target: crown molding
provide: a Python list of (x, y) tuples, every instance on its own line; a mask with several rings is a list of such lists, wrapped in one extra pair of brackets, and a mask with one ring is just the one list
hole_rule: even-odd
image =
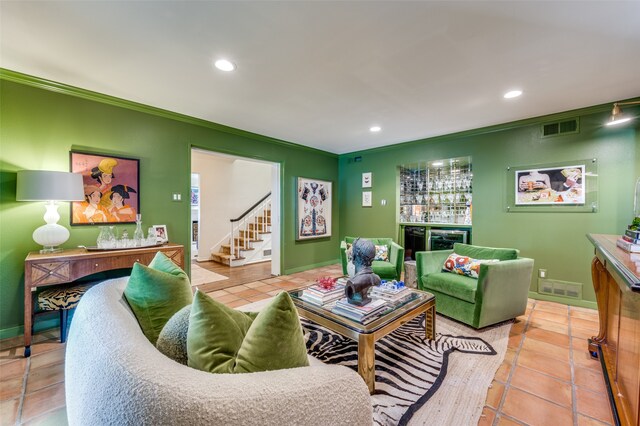
[(337, 154), (298, 144), (223, 125), (194, 117), (120, 98), (80, 88), (11, 70), (0, 68), (0, 79), (26, 85), (33, 87), (76, 97), (153, 115), (198, 126), (203, 127), (233, 135), (278, 145), (288, 148), (311, 152), (322, 155), (337, 158)]
[[(492, 133), (515, 129), (533, 125), (541, 125), (551, 122), (574, 118), (582, 116), (610, 111), (613, 106), (614, 101), (607, 103), (583, 108), (523, 119), (511, 122), (505, 123), (438, 136), (403, 142), (390, 145), (362, 150), (341, 154), (341, 156), (350, 156), (384, 151), (426, 143), (439, 142)], [(640, 101), (640, 96), (614, 102)], [(634, 109), (639, 107), (628, 106), (624, 109)], [(640, 123), (635, 126), (640, 126)]]

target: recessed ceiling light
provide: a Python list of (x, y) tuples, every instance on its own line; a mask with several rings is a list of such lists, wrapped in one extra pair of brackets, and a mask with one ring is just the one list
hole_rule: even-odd
[(373, 126), (368, 129), (372, 132), (377, 132), (381, 131), (381, 127), (379, 126)]
[(236, 69), (236, 65), (230, 61), (226, 59), (219, 59), (214, 62), (214, 66), (220, 70), (228, 72)]
[(508, 92), (503, 95), (504, 98), (507, 99), (515, 98), (521, 96), (523, 92), (520, 90), (513, 90)]

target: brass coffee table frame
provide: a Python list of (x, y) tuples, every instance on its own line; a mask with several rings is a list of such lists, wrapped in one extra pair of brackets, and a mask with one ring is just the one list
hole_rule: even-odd
[(358, 372), (367, 385), (371, 394), (375, 391), (375, 342), (421, 314), (425, 312), (425, 338), (434, 340), (436, 332), (435, 325), (436, 319), (435, 296), (429, 293), (417, 290), (411, 290), (419, 297), (403, 305), (391, 312), (365, 325), (336, 314), (319, 306), (311, 304), (299, 298), (298, 293), (304, 289), (297, 289), (289, 292), (300, 316), (341, 335), (358, 342)]

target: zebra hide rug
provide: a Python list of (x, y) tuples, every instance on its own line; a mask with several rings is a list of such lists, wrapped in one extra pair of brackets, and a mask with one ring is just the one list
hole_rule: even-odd
[[(378, 341), (375, 346), (375, 392), (372, 397), (374, 423), (381, 425), (406, 425), (415, 413), (436, 393), (447, 373), (449, 355), (454, 351), (482, 355), (496, 355), (495, 349), (481, 338), (449, 335), (437, 333), (434, 341), (424, 338), (425, 327), (423, 314)], [(308, 320), (301, 319), (309, 354), (326, 363), (346, 365), (357, 372), (357, 342), (332, 332)]]

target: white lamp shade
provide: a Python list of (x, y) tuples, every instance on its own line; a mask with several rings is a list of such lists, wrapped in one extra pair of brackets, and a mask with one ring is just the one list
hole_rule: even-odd
[(27, 170), (17, 171), (17, 182), (16, 201), (84, 201), (83, 181), (82, 175), (77, 173), (54, 171)]

